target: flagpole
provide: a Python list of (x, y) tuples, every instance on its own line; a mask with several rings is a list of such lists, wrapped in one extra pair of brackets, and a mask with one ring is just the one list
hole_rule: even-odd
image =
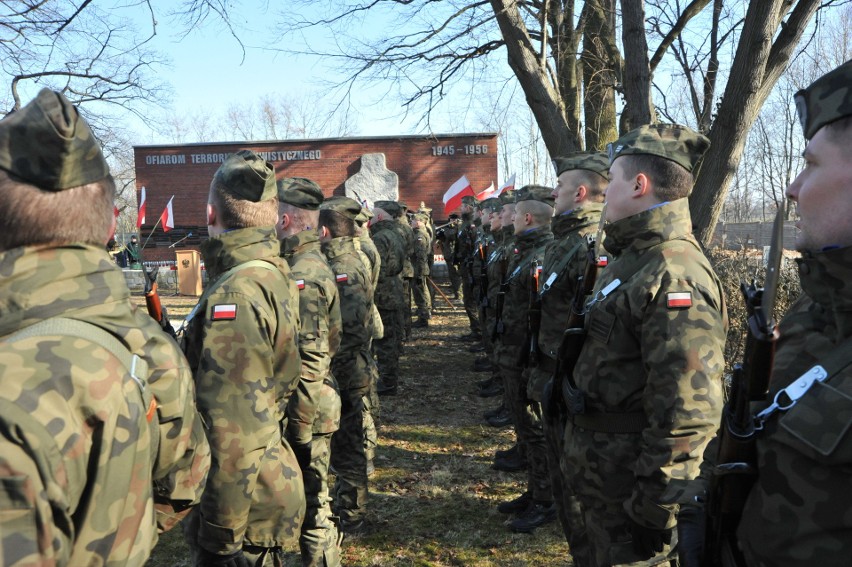
[[(157, 220), (157, 221), (154, 226), (151, 230), (142, 247), (140, 251), (144, 250), (147, 244), (154, 232), (156, 228), (159, 224), (162, 218), (162, 215), (160, 215)], [(141, 232), (141, 228), (140, 226), (140, 230)]]

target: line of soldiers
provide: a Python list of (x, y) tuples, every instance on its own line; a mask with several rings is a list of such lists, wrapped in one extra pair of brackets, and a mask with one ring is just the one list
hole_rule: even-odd
[(515, 499), (497, 505), (512, 532), (529, 532), (558, 517), (575, 565), (847, 565), (852, 549), (852, 521), (850, 517), (851, 405), (848, 291), (852, 169), (848, 167), (852, 117), (852, 65), (850, 61), (797, 94), (796, 101), (808, 143), (805, 168), (786, 192), (799, 206), (800, 273), (805, 294), (782, 322), (769, 394), (755, 405), (759, 472), (736, 531), (735, 554), (704, 548), (707, 490), (712, 477), (731, 473), (730, 464), (717, 461), (715, 439), (722, 417), (724, 348), (728, 325), (724, 290), (693, 234), (688, 198), (709, 139), (685, 126), (656, 124), (641, 126), (610, 144), (608, 153), (578, 153), (554, 159), (558, 181), (555, 189), (532, 185), (478, 204), (471, 196), (463, 199), (459, 229), (453, 234), (470, 333), (460, 338), (483, 343), (470, 350), (485, 350), (488, 358), (476, 368), (493, 372), (480, 386), (483, 397), (503, 393), (502, 405), (485, 416), (491, 425), (513, 424), (518, 444), (495, 455), (493, 468), (506, 471), (527, 470), (526, 490)]
[[(346, 196), (325, 199), (316, 183), (299, 177), (277, 180), (273, 165), (247, 149), (228, 157), (212, 178), (207, 205), (209, 239), (200, 246), (210, 282), (175, 336), (132, 305), (124, 278), (104, 247), (115, 231), (115, 185), (102, 151), (85, 120), (63, 95), (46, 89), (25, 107), (0, 121), (0, 338), (0, 394), (1, 565), (143, 565), (161, 533), (180, 523), (195, 566), (284, 565), (284, 549), (298, 543), (304, 566), (339, 566), (341, 534), (363, 534), (378, 415), (377, 384), (396, 388), (405, 302), (403, 279), (406, 242), (396, 220), (382, 207), (369, 211)], [(336, 486), (329, 490), (329, 468), (336, 473)]]

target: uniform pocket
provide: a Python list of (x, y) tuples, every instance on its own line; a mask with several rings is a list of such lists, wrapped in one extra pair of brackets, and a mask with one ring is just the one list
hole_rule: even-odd
[(852, 396), (829, 383), (815, 382), (809, 391), (789, 410), (779, 419), (779, 432), (777, 440), (790, 446), (815, 460), (828, 464), (848, 464), (852, 462), (852, 439), (848, 433), (852, 424)]

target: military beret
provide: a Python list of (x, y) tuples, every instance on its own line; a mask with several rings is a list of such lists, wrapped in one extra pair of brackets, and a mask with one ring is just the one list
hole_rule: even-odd
[(274, 166), (252, 151), (248, 150), (240, 150), (227, 158), (215, 173), (214, 178), (224, 191), (236, 198), (253, 202), (260, 202), (276, 197), (277, 191)]
[(503, 204), (498, 197), (491, 197), (481, 202), (482, 209), (485, 211), (496, 212), (500, 212), (502, 208)]
[(557, 157), (553, 160), (557, 177), (567, 171), (582, 169), (597, 173), (607, 179), (608, 173), (610, 163), (607, 155), (601, 152), (592, 153), (582, 152), (575, 152), (565, 156)]
[(499, 194), (499, 198), (502, 205), (513, 204), (515, 203), (515, 190), (505, 190)]
[(331, 210), (340, 214), (353, 221), (357, 220), (362, 211), (362, 206), (354, 199), (340, 195), (336, 195), (324, 200), (320, 207), (321, 210)]
[(297, 178), (283, 178), (277, 182), (277, 194), (280, 202), (286, 203), (298, 208), (313, 211), (318, 210), (324, 199), (323, 193), (318, 185), (309, 179), (296, 177)]
[(462, 204), (464, 205), (475, 206), (477, 202), (474, 196), (467, 195), (463, 197), (462, 198)]
[(515, 192), (515, 203), (530, 200), (541, 202), (549, 206), (553, 207), (555, 202), (553, 195), (552, 197), (553, 190), (552, 188), (536, 185), (528, 185), (521, 188)]
[(830, 123), (848, 116), (852, 115), (852, 61), (848, 61), (819, 78), (806, 88), (799, 91), (794, 95), (798, 116), (806, 139), (810, 140), (820, 128)]
[(608, 145), (608, 155), (611, 163), (620, 156), (629, 155), (653, 155), (673, 161), (691, 172), (709, 147), (710, 143), (708, 138), (697, 132), (685, 126), (659, 123), (642, 126), (627, 133), (614, 142)]
[(109, 169), (100, 147), (89, 126), (76, 109), (62, 94), (43, 88), (37, 96), (24, 107), (0, 120), (0, 167), (15, 176), (43, 190), (58, 191), (81, 186), (106, 178), (109, 174)]

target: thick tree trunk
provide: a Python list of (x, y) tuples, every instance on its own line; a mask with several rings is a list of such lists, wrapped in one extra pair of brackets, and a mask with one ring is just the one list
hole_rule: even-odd
[(710, 244), (716, 223), (723, 207), (730, 183), (738, 168), (748, 133), (771, 90), (785, 68), (798, 41), (819, 6), (819, 0), (799, 0), (773, 44), (772, 40), (792, 0), (762, 0), (750, 3), (735, 57), (716, 119), (709, 133), (711, 145), (702, 163), (690, 201), (690, 207), (696, 235), (706, 246)]
[(620, 127), (621, 134), (653, 121), (653, 112), (651, 101), (651, 75), (644, 24), (645, 20), (644, 0), (621, 0), (622, 18), (622, 42), (624, 46), (624, 66), (622, 84), (625, 100), (625, 107), (622, 114)]
[(615, 0), (588, 0), (587, 5), (589, 16), (583, 34), (583, 51), (581, 57), (583, 68), (583, 83), (585, 87), (584, 109), (585, 123), (585, 146), (588, 151), (600, 151), (606, 144), (618, 138), (616, 108), (615, 104), (613, 63), (610, 59), (606, 47), (607, 42), (614, 42), (614, 26), (610, 26), (610, 18), (614, 14)]

